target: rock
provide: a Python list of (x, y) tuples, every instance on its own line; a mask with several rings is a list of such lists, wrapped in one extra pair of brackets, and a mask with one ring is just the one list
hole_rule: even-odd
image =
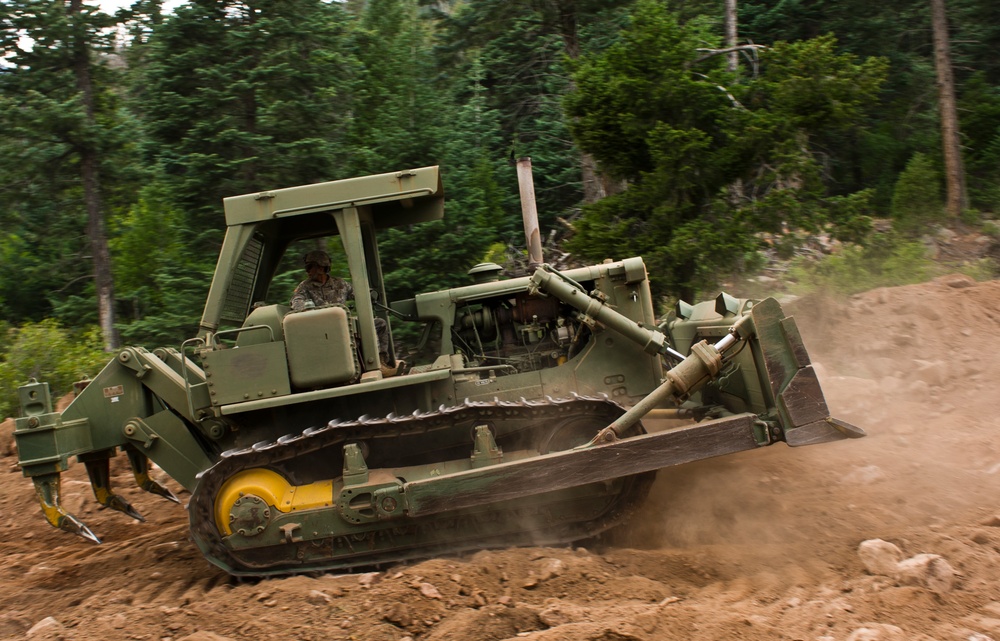
[(401, 628), (406, 628), (412, 624), (413, 619), (407, 606), (404, 603), (398, 602), (393, 604), (383, 616), (383, 619)]
[(897, 639), (901, 640), (906, 638), (902, 629), (896, 626), (888, 624), (867, 623), (864, 627), (855, 629), (847, 638), (847, 641), (888, 641)]
[(558, 576), (562, 573), (564, 566), (563, 562), (561, 560), (554, 558), (550, 558), (544, 563), (539, 577), (539, 581), (546, 581)]
[(358, 576), (358, 583), (364, 588), (369, 588), (380, 580), (381, 576), (381, 572), (369, 572)]
[(957, 289), (965, 288), (974, 286), (977, 282), (972, 278), (963, 274), (953, 274), (934, 279), (937, 281), (949, 287)]
[(896, 576), (900, 582), (909, 585), (920, 585), (938, 594), (942, 594), (951, 591), (955, 577), (955, 571), (944, 558), (936, 554), (920, 554), (897, 564)]
[(420, 584), (419, 590), (423, 596), (432, 599), (440, 599), (443, 597), (435, 586), (426, 582)]
[(983, 525), (989, 527), (1000, 527), (1000, 515), (995, 515), (980, 523)]
[(862, 542), (858, 549), (858, 554), (862, 562), (869, 573), (877, 575), (893, 576), (903, 556), (901, 550), (893, 544), (880, 539), (871, 539)]
[(111, 618), (110, 623), (114, 629), (123, 629), (127, 626), (128, 622), (127, 617), (122, 613), (118, 613)]
[(947, 244), (949, 244), (955, 241), (958, 235), (952, 230), (945, 227), (939, 227), (935, 233), (935, 237), (939, 240)]
[(27, 639), (50, 637), (61, 637), (65, 629), (61, 623), (53, 617), (46, 617), (30, 628), (26, 634)]
[(4, 457), (16, 455), (16, 443), (13, 434), (15, 427), (15, 422), (13, 418), (8, 418), (0, 423), (0, 457)]
[(308, 594), (306, 600), (309, 603), (313, 605), (326, 605), (332, 603), (333, 600), (331, 596), (325, 592), (318, 590), (311, 590)]

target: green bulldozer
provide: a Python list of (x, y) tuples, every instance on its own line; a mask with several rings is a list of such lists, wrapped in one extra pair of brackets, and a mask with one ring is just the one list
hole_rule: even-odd
[[(526, 276), (501, 278), (501, 268), (488, 262), (471, 269), (469, 285), (386, 304), (376, 232), (443, 218), (445, 199), (437, 166), (225, 198), (226, 232), (197, 335), (173, 348), (123, 347), (62, 413), (53, 411), (47, 383), (32, 382), (19, 388), (21, 411), (15, 431), (21, 469), (31, 478), (47, 521), (59, 528), (98, 542), (98, 537), (60, 503), (60, 476), (74, 456), (86, 466), (98, 503), (139, 519), (143, 518), (112, 488), (109, 460), (123, 450), (142, 489), (178, 500), (151, 475), (151, 460), (191, 494), (187, 505), (192, 539), (207, 559), (233, 575), (260, 576), (356, 568), (488, 547), (559, 544), (590, 538), (622, 522), (643, 503), (657, 469), (778, 443), (798, 446), (864, 436), (863, 430), (831, 417), (796, 325), (775, 300), (740, 300), (726, 295), (695, 305), (682, 302), (661, 321), (656, 318), (644, 261), (633, 257), (559, 272), (536, 257), (537, 228), (528, 227), (533, 269)], [(283, 256), (323, 245), (341, 247), (355, 292), (353, 305), (318, 306), (297, 311), (266, 300)], [(404, 359), (390, 338), (392, 321), (412, 323), (419, 340), (396, 375), (383, 376), (377, 325), (389, 327), (388, 358), (399, 367)], [(642, 419), (666, 416), (692, 419), (649, 434)]]

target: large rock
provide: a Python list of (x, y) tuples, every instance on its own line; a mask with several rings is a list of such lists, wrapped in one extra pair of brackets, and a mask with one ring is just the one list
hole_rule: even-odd
[(26, 634), (26, 639), (61, 639), (65, 632), (65, 628), (59, 621), (52, 617), (46, 617), (30, 628)]
[(955, 577), (955, 571), (947, 561), (939, 555), (933, 554), (920, 554), (902, 561), (897, 566), (895, 577), (902, 583), (909, 585), (919, 585), (925, 587), (933, 592), (940, 594), (951, 591)]
[(893, 544), (881, 539), (873, 539), (864, 541), (859, 545), (858, 554), (866, 568), (871, 574), (891, 576), (895, 573), (898, 565), (903, 558), (901, 550)]
[(881, 575), (890, 577), (905, 585), (916, 585), (924, 587), (938, 594), (949, 592), (953, 587), (956, 574), (951, 565), (942, 557), (936, 554), (920, 554), (904, 560), (901, 550), (893, 544), (880, 539), (865, 540), (859, 545), (858, 554), (866, 568), (872, 574)]
[(8, 418), (0, 423), (0, 457), (4, 457), (16, 455), (16, 446), (13, 434), (15, 427), (15, 422), (13, 418)]

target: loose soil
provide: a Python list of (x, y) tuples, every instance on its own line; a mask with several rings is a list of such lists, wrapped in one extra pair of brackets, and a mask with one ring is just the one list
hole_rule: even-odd
[[(373, 573), (238, 582), (205, 562), (188, 539), (185, 509), (131, 488), (124, 456), (112, 468), (122, 494), (149, 519), (143, 524), (95, 506), (81, 464), (64, 474), (64, 503), (105, 540), (99, 547), (49, 527), (41, 516), (29, 481), (22, 476), (0, 433), (0, 596), (0, 639), (114, 639), (197, 641), (276, 639), (430, 640), (649, 641), (660, 639), (793, 639), (827, 641), (921, 640), (1000, 641), (1000, 444), (995, 431), (1000, 425), (1000, 281), (977, 283), (956, 275), (920, 285), (872, 291), (846, 300), (802, 299), (785, 306), (796, 318), (819, 372), (833, 415), (867, 429), (867, 438), (795, 449), (782, 445), (661, 471), (645, 508), (609, 542), (579, 547), (497, 550), (395, 566)], [(903, 559), (923, 554), (939, 555), (948, 573), (944, 584), (870, 572), (858, 553), (859, 543), (879, 538), (898, 546)]]

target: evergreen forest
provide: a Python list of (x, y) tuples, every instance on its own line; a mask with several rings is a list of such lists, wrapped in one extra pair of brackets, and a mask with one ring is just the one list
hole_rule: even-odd
[[(390, 300), (468, 283), (467, 270), (479, 262), (515, 263), (524, 244), (513, 158), (531, 157), (542, 232), (579, 263), (643, 255), (660, 299), (711, 295), (721, 278), (759, 268), (764, 247), (793, 254), (797, 242), (820, 233), (867, 260), (905, 255), (934, 224), (961, 224), (1000, 236), (993, 219), (1000, 208), (1000, 57), (1000, 4), (985, 0), (900, 0), (890, 3), (819, 0), (192, 0), (166, 11), (159, 0), (140, 0), (110, 16), (90, 0), (0, 0), (0, 368), (0, 389), (10, 390), (30, 376), (43, 376), (58, 389), (98, 368), (117, 345), (174, 346), (195, 334), (224, 230), (222, 198), (249, 192), (440, 164), (447, 201), (445, 220), (386, 232), (379, 239)], [(301, 264), (291, 259), (271, 292), (278, 303), (302, 277)], [(0, 417), (13, 409), (0, 400)]]

